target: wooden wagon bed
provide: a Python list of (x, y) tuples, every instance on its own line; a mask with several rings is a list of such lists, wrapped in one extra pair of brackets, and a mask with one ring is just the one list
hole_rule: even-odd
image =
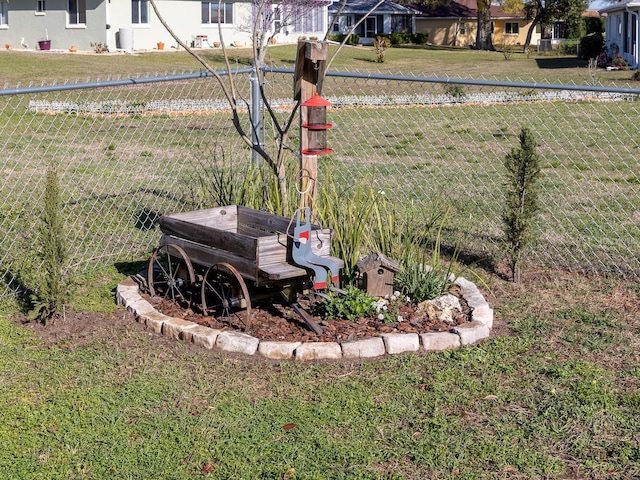
[[(244, 278), (253, 281), (257, 286), (294, 279), (301, 281), (301, 277), (308, 277), (310, 272), (294, 264), (291, 255), (293, 241), (291, 219), (281, 216), (236, 205), (166, 215), (160, 218), (160, 227), (163, 234), (160, 241), (160, 246), (172, 244), (179, 246), (186, 252), (193, 263), (206, 267), (223, 262), (233, 265)], [(311, 249), (317, 256), (330, 257), (331, 231), (313, 224), (311, 235)], [(342, 260), (334, 259), (339, 263), (343, 265)]]

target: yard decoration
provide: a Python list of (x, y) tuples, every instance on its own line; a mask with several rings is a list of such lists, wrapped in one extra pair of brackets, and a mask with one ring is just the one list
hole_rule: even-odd
[(162, 216), (159, 221), (163, 235), (149, 262), (147, 273), (147, 282), (150, 295), (181, 303), (187, 308), (192, 307), (192, 295), (199, 289), (201, 299), (195, 301), (204, 314), (213, 314), (232, 323), (244, 325), (245, 332), (251, 330), (251, 295), (256, 289), (269, 290), (272, 296), (279, 295), (288, 302), (310, 328), (317, 333), (323, 331), (296, 302), (297, 294), (308, 288), (312, 277), (314, 289), (322, 289), (327, 287), (327, 271), (331, 271), (333, 279), (337, 282), (338, 271), (344, 264), (340, 259), (330, 256), (331, 231), (310, 223), (308, 212), (304, 224), (298, 220), (293, 236), (289, 232), (292, 219), (237, 205), (185, 212)]
[(400, 264), (380, 253), (374, 252), (362, 258), (357, 262), (357, 266), (361, 279), (363, 289), (370, 295), (380, 297), (390, 297), (394, 291), (394, 275), (403, 269)]

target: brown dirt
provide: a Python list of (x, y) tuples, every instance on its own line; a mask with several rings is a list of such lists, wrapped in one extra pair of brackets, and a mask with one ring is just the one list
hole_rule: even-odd
[[(414, 304), (406, 303), (399, 305), (396, 314), (402, 316), (403, 321), (390, 323), (385, 323), (375, 317), (360, 318), (354, 321), (342, 320), (323, 320), (320, 316), (311, 315), (314, 322), (322, 328), (324, 334), (316, 334), (308, 327), (292, 307), (280, 301), (276, 298), (253, 306), (251, 324), (247, 333), (261, 340), (295, 341), (310, 342), (340, 342), (376, 336), (382, 333), (422, 333), (448, 331), (463, 323), (471, 320), (471, 310), (464, 299), (455, 290), (451, 292), (458, 297), (462, 307), (462, 311), (453, 324), (443, 322), (418, 310)], [(229, 318), (219, 318), (203, 315), (194, 309), (186, 309), (175, 303), (143, 295), (158, 311), (170, 316), (186, 320), (215, 329), (227, 330), (231, 329), (245, 331), (246, 319), (246, 311), (240, 311), (236, 316)], [(301, 300), (300, 304), (310, 314), (313, 310), (313, 306), (309, 301)]]
[[(495, 319), (491, 337), (509, 336), (514, 334), (509, 325), (511, 319), (542, 315), (559, 308), (573, 308), (587, 301), (589, 310), (609, 312), (627, 325), (624, 335), (640, 352), (640, 341), (637, 336), (640, 331), (640, 289), (635, 281), (616, 280), (557, 270), (531, 269), (524, 272), (522, 284), (515, 284), (495, 275), (485, 276), (484, 293), (485, 297), (495, 310)], [(16, 315), (15, 321), (38, 335), (46, 346), (55, 345), (70, 349), (98, 342), (105, 342), (120, 350), (140, 347), (140, 337), (148, 337), (155, 347), (169, 352), (180, 351), (202, 351), (196, 347), (156, 334), (134, 320), (133, 314), (121, 308), (112, 313), (76, 312), (67, 310), (66, 315), (46, 325), (35, 322), (27, 323), (24, 316)], [(278, 317), (278, 321), (299, 329), (305, 328), (294, 318)], [(599, 352), (593, 352), (593, 361), (599, 362), (605, 359), (611, 362), (611, 357)], [(232, 328), (228, 325), (222, 324), (224, 328)], [(211, 355), (219, 355), (214, 350)]]

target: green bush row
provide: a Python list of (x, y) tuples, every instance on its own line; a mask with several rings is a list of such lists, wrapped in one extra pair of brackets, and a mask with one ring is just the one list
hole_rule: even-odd
[[(388, 38), (392, 45), (397, 45), (412, 44), (423, 45), (428, 42), (428, 33), (392, 33), (390, 34), (380, 34), (376, 37)], [(346, 34), (329, 34), (328, 40), (340, 43), (346, 38)], [(358, 45), (360, 41), (360, 36), (356, 34), (352, 34), (346, 43), (350, 45)]]

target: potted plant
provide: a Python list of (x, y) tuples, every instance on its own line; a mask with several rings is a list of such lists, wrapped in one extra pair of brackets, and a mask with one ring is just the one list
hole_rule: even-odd
[(160, 50), (164, 50), (165, 43), (160, 41), (161, 42), (157, 42), (157, 49)]
[(38, 46), (39, 50), (47, 51), (50, 50), (51, 44), (51, 42), (48, 35), (48, 30), (45, 30), (46, 35), (45, 36), (46, 38), (38, 41)]

